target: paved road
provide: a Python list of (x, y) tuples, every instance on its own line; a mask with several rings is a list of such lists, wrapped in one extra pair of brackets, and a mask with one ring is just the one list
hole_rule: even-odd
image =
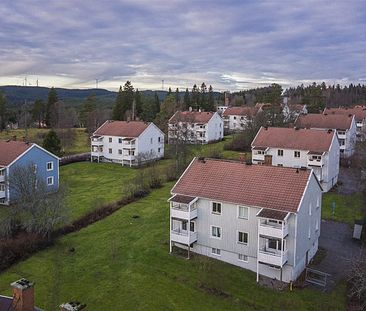
[(341, 279), (347, 276), (350, 268), (351, 260), (355, 258), (362, 258), (366, 259), (366, 249), (361, 247), (361, 242), (352, 239), (352, 228), (346, 224), (323, 220), (321, 226), (321, 235), (319, 241), (319, 247), (324, 248), (327, 252), (325, 257), (318, 265), (313, 267), (314, 268), (327, 273), (331, 274), (331, 281), (330, 286)]

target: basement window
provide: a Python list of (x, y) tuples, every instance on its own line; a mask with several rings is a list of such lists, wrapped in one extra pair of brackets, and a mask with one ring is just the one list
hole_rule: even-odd
[(211, 251), (212, 254), (218, 256), (222, 255), (221, 254), (221, 250), (217, 248), (212, 248)]

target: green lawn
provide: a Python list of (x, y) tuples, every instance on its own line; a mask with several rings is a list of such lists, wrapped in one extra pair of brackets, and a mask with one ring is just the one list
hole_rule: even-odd
[[(169, 209), (167, 201), (172, 182), (151, 193), (148, 197), (126, 206), (107, 218), (79, 231), (65, 236), (58, 240), (55, 246), (36, 254), (27, 260), (16, 265), (0, 275), (0, 294), (11, 295), (9, 284), (20, 277), (26, 277), (35, 282), (36, 304), (46, 310), (57, 310), (60, 303), (72, 300), (80, 301), (87, 304), (88, 311), (116, 310), (345, 310), (345, 284), (338, 285), (331, 295), (307, 289), (282, 292), (278, 292), (259, 287), (255, 284), (255, 274), (221, 262), (197, 256), (189, 261), (178, 256), (168, 255), (169, 223)], [(90, 196), (94, 196), (97, 189), (90, 188)], [(131, 217), (139, 214), (137, 220)]]
[[(323, 194), (322, 211), (322, 219), (329, 219), (341, 222), (344, 222), (353, 225), (355, 220), (363, 218), (365, 214), (363, 198), (361, 193), (357, 193), (350, 195), (342, 195), (330, 192)], [(332, 202), (336, 202), (335, 214), (333, 217), (332, 213)]]
[[(25, 136), (30, 141), (42, 145), (44, 137), (50, 129), (31, 128), (26, 131), (25, 129), (10, 130), (6, 130), (0, 133), (0, 139), (9, 139), (13, 137), (13, 136), (17, 136), (17, 139), (20, 140)], [(66, 146), (64, 150), (65, 155), (73, 154), (82, 153), (90, 151), (90, 141), (88, 135), (85, 131), (85, 129), (79, 128), (69, 129), (74, 133), (75, 137), (74, 141), (71, 146)], [(68, 131), (66, 130), (60, 130), (63, 131)]]

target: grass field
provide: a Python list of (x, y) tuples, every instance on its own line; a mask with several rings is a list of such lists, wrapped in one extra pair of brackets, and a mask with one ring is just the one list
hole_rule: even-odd
[[(13, 136), (17, 136), (17, 139), (20, 140), (25, 137), (30, 141), (38, 144), (42, 146), (43, 139), (49, 130), (47, 129), (43, 129), (31, 128), (27, 130), (22, 129), (12, 130), (7, 130), (0, 133), (0, 139), (9, 139), (13, 137)], [(64, 148), (65, 155), (73, 154), (82, 153), (90, 151), (88, 134), (85, 131), (85, 129), (75, 128), (70, 130), (74, 132), (74, 140), (73, 144)]]
[[(147, 197), (126, 206), (107, 218), (75, 233), (67, 235), (58, 240), (55, 246), (36, 254), (27, 260), (16, 265), (0, 275), (0, 294), (11, 295), (9, 284), (20, 277), (26, 277), (36, 282), (35, 292), (37, 305), (46, 310), (57, 310), (60, 303), (72, 300), (80, 301), (87, 304), (88, 311), (151, 310), (345, 310), (345, 285), (340, 283), (332, 293), (328, 294), (308, 289), (279, 292), (257, 286), (254, 273), (214, 260), (197, 256), (189, 261), (178, 256), (168, 254), (169, 224), (169, 209), (167, 201), (172, 182), (155, 191)], [(90, 196), (100, 190), (91, 188)], [(135, 214), (141, 218), (132, 218)]]
[[(362, 194), (358, 193), (350, 195), (342, 195), (330, 192), (323, 194), (322, 211), (322, 218), (346, 223), (353, 225), (355, 220), (359, 219), (363, 219), (365, 216), (364, 204)], [(335, 213), (333, 217), (332, 213), (332, 202), (336, 203)]]

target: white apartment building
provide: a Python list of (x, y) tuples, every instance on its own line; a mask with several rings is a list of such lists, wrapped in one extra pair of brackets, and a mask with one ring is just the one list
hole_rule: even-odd
[(118, 163), (124, 165), (133, 166), (137, 166), (146, 162), (162, 158), (164, 155), (164, 134), (155, 124), (141, 121), (113, 121), (109, 120), (96, 130), (91, 137), (91, 161), (97, 161)]
[(248, 124), (252, 121), (253, 117), (258, 113), (259, 108), (253, 107), (247, 107), (239, 106), (237, 107), (230, 107), (224, 111), (222, 115), (224, 122), (224, 126), (225, 132), (235, 132), (242, 131), (247, 128)]
[(308, 113), (307, 106), (302, 104), (292, 104), (284, 103), (282, 107), (282, 112), (284, 117), (284, 121), (289, 122), (287, 121), (295, 120), (299, 115)]
[(325, 108), (323, 114), (340, 114), (349, 116), (350, 115), (354, 115), (356, 124), (357, 135), (357, 139), (361, 141), (364, 141), (366, 137), (366, 106), (353, 106), (355, 107), (335, 108)]
[(288, 282), (295, 281), (313, 257), (317, 251), (320, 232), (322, 189), (312, 170), (259, 165), (251, 165), (240, 162), (195, 158), (171, 190), (170, 207), (170, 253), (177, 247), (186, 249), (188, 253), (193, 252), (220, 260), (256, 272), (258, 282), (260, 275)]
[(210, 142), (222, 140), (224, 135), (223, 120), (217, 112), (186, 111), (182, 112), (178, 111), (169, 119), (168, 128), (168, 140), (170, 144), (178, 140), (181, 142), (193, 144), (206, 144)]
[(349, 157), (353, 155), (355, 151), (356, 139), (356, 124), (354, 115), (330, 114), (309, 114), (305, 115), (301, 115), (296, 119), (295, 126), (299, 128), (304, 128), (320, 130), (324, 130), (328, 131), (330, 129), (336, 131), (339, 142), (340, 148), (340, 157), (345, 158)]
[(266, 164), (276, 166), (299, 168), (303, 167), (312, 169), (322, 187), (324, 192), (328, 191), (337, 183), (339, 172), (339, 165), (340, 155), (339, 144), (335, 130), (322, 131), (309, 129), (287, 128), (261, 127), (252, 143), (252, 164)]

